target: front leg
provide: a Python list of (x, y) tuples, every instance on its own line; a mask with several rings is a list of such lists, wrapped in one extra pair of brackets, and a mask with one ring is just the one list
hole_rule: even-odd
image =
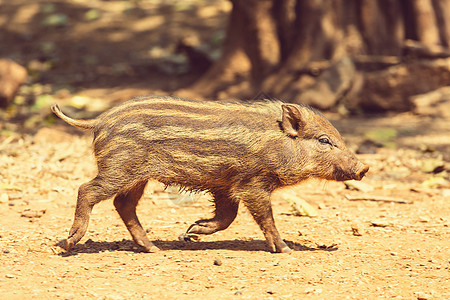
[(245, 205), (263, 232), (266, 239), (266, 242), (272, 252), (283, 253), (291, 253), (292, 251), (281, 238), (281, 237), (275, 225), (270, 198), (270, 192), (263, 189), (256, 188), (254, 185), (246, 187), (249, 189), (242, 188), (236, 195)]

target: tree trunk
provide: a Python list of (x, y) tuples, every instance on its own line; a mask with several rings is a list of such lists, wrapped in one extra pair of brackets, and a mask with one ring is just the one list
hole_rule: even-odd
[[(242, 9), (233, 9), (230, 15), (226, 31), (226, 35), (222, 49), (222, 55), (220, 59), (214, 63), (210, 69), (195, 83), (187, 93), (188, 96), (192, 92), (206, 97), (215, 95), (219, 91), (224, 89), (232, 84), (236, 84), (238, 77), (245, 78), (251, 70), (250, 61), (244, 51), (245, 35), (241, 34), (244, 27), (246, 27), (246, 15)], [(184, 96), (187, 91), (182, 91), (180, 95)]]
[[(305, 102), (305, 97), (319, 97), (326, 89), (328, 94), (327, 105), (317, 105), (326, 108), (331, 105), (329, 97), (335, 97), (335, 102), (341, 100), (352, 87), (353, 78), (356, 74), (371, 71), (367, 66), (376, 70), (392, 65), (386, 61), (397, 63), (404, 61), (405, 46), (411, 39), (426, 47), (439, 47), (448, 49), (450, 42), (450, 1), (442, 0), (310, 0), (232, 0), (233, 6), (223, 47), (223, 55), (212, 67), (193, 87), (193, 91), (206, 97), (250, 97), (261, 92), (267, 95), (294, 102)], [(317, 99), (308, 98), (306, 102), (317, 103)]]

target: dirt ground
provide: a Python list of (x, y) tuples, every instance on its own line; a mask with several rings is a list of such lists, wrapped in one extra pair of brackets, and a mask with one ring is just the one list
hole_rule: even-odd
[[(273, 254), (268, 252), (261, 232), (246, 210), (242, 207), (235, 222), (226, 230), (191, 243), (179, 241), (178, 237), (194, 221), (211, 213), (211, 204), (203, 197), (195, 201), (177, 201), (158, 183), (149, 184), (138, 208), (138, 214), (150, 238), (163, 250), (157, 253), (143, 253), (136, 247), (110, 201), (105, 201), (94, 207), (87, 235), (70, 252), (66, 252), (57, 244), (66, 237), (72, 221), (78, 186), (95, 175), (96, 170), (90, 147), (90, 134), (72, 135), (64, 125), (41, 129), (34, 135), (14, 135), (0, 139), (0, 257), (0, 291), (3, 299), (46, 298), (78, 299), (87, 298), (107, 299), (154, 298), (262, 298), (373, 299), (378, 298), (445, 299), (450, 297), (450, 207), (448, 182), (442, 182), (436, 187), (424, 187), (423, 182), (435, 176), (421, 171), (422, 162), (440, 154), (420, 151), (417, 145), (432, 147), (447, 146), (450, 138), (449, 120), (403, 115), (364, 119), (347, 119), (331, 117), (352, 148), (361, 144), (361, 135), (370, 128), (388, 126), (399, 131), (397, 149), (379, 148), (377, 153), (360, 155), (360, 159), (372, 167), (363, 182), (374, 189), (364, 192), (346, 188), (345, 183), (313, 181), (276, 193), (273, 198), (275, 219), (282, 236), (295, 251), (291, 254)], [(318, 217), (301, 217), (293, 215), (285, 196), (295, 194), (318, 209)], [(345, 196), (365, 199), (350, 201)], [(424, 128), (431, 120), (433, 126)]]
[[(448, 172), (450, 168), (450, 118), (422, 116), (406, 113), (373, 117), (343, 117), (333, 114), (327, 115), (342, 133), (350, 148), (364, 152), (359, 158), (372, 167), (361, 186), (336, 182), (312, 181), (273, 194), (274, 217), (281, 235), (295, 251), (291, 254), (268, 253), (262, 233), (245, 208), (241, 207), (235, 221), (227, 230), (203, 237), (197, 242), (180, 242), (178, 238), (195, 220), (211, 215), (212, 207), (206, 196), (185, 199), (155, 182), (149, 183), (138, 207), (138, 215), (151, 240), (163, 250), (156, 253), (144, 253), (135, 245), (109, 199), (94, 207), (86, 236), (69, 253), (60, 247), (72, 224), (78, 187), (96, 175), (90, 134), (74, 130), (60, 122), (51, 126), (21, 131), (19, 125), (2, 121), (0, 138), (0, 299), (214, 299), (219, 298), (270, 299), (297, 298), (320, 299), (373, 299), (388, 298), (411, 299), (450, 299), (450, 188)], [(165, 6), (159, 1), (36, 1), (22, 0), (8, 2), (0, 0), (1, 39), (7, 47), (0, 48), (0, 54), (26, 63), (34, 81), (42, 83), (54, 101), (68, 103), (78, 94), (101, 102), (104, 107), (136, 95), (147, 93), (168, 94), (189, 84), (194, 77), (179, 70), (187, 66), (173, 52), (173, 46), (180, 37), (201, 32), (199, 43), (211, 44), (230, 8), (228, 1), (211, 1), (211, 5), (192, 0), (176, 6), (174, 0)], [(303, 198), (317, 210), (316, 217), (301, 217), (293, 214), (288, 200)], [(58, 26), (42, 25), (47, 16), (56, 15), (63, 21), (62, 14), (69, 18)], [(101, 10), (101, 18), (86, 17), (90, 9)], [(43, 107), (38, 118), (50, 116), (50, 109)], [(141, 4), (133, 8), (126, 8), (130, 3)]]

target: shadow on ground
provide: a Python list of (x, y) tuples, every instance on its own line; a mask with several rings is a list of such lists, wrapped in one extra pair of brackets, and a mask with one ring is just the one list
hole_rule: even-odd
[[(208, 242), (196, 241), (198, 242), (174, 241), (169, 241), (157, 240), (152, 242), (163, 251), (172, 250), (194, 251), (209, 250), (222, 250), (245, 251), (269, 251), (264, 240), (231, 240)], [(144, 253), (145, 251), (131, 240), (126, 240), (111, 242), (93, 241), (89, 238), (85, 243), (76, 245), (68, 251), (58, 254), (65, 257), (76, 255), (82, 253), (98, 253), (108, 251), (125, 251), (139, 253)], [(285, 241), (289, 247), (295, 251), (335, 251), (339, 248), (335, 246), (331, 247), (316, 247), (314, 248), (302, 245), (298, 243), (290, 241)], [(65, 249), (65, 239), (55, 245), (61, 248)]]

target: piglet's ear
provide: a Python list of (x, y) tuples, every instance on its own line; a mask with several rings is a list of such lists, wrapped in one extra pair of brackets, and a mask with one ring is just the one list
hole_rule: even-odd
[(294, 137), (298, 137), (300, 134), (300, 132), (304, 125), (303, 117), (300, 111), (298, 106), (291, 104), (282, 104), (282, 119), (281, 126), (284, 132), (290, 136)]

